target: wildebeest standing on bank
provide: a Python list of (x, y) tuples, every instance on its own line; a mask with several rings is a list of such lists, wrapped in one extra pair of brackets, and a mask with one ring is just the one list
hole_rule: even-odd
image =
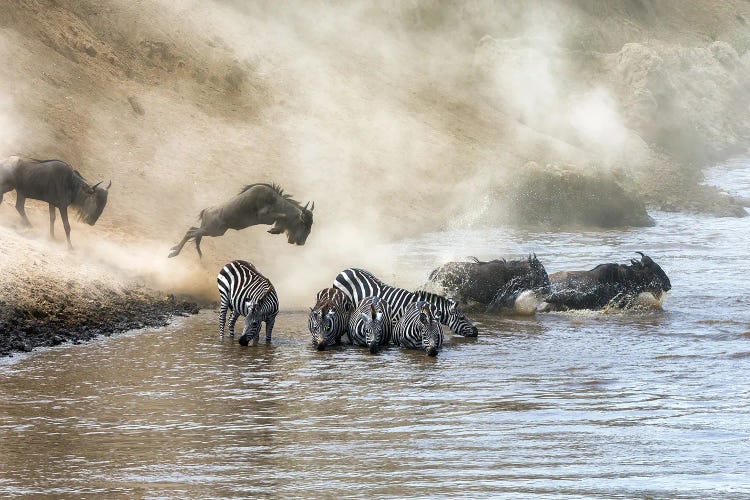
[(632, 259), (630, 265), (612, 263), (602, 264), (588, 271), (563, 271), (550, 275), (551, 292), (545, 300), (547, 304), (543, 310), (592, 309), (599, 309), (606, 306), (617, 307), (628, 307), (640, 293), (647, 292), (659, 299), (663, 293), (671, 290), (671, 283), (663, 269), (649, 257), (641, 252), (637, 252), (642, 256), (640, 261)]
[(68, 247), (72, 248), (70, 240), (70, 227), (67, 210), (70, 205), (77, 210), (80, 219), (93, 226), (100, 216), (106, 204), (111, 181), (106, 188), (100, 187), (101, 182), (91, 185), (75, 170), (68, 164), (60, 160), (39, 160), (14, 156), (0, 162), (0, 203), (4, 193), (15, 189), (17, 197), (16, 208), (26, 226), (31, 225), (25, 212), (25, 198), (43, 201), (49, 203), (50, 227), (50, 236), (54, 238), (55, 207), (59, 210), (66, 235)]
[(550, 279), (544, 267), (534, 253), (526, 259), (507, 261), (503, 258), (490, 261), (481, 261), (473, 257), (473, 262), (449, 262), (432, 271), (428, 279), (443, 287), (447, 294), (459, 302), (466, 304), (473, 302), (488, 306), (492, 309), (512, 308), (519, 295), (526, 290), (534, 291), (542, 295), (549, 293)]
[(268, 232), (274, 235), (286, 232), (289, 244), (304, 245), (313, 224), (314, 201), (308, 210), (309, 202), (303, 206), (288, 195), (277, 185), (259, 183), (249, 185), (242, 189), (238, 195), (221, 205), (202, 210), (199, 215), (201, 223), (200, 227), (191, 227), (186, 233), (180, 243), (171, 249), (170, 258), (177, 256), (188, 241), (194, 240), (198, 254), (202, 257), (200, 246), (202, 237), (207, 236), (214, 237), (221, 236), (229, 229), (239, 230), (255, 225), (274, 225)]

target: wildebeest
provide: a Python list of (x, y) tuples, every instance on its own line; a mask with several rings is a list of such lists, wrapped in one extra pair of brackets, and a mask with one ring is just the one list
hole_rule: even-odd
[(463, 304), (477, 303), (488, 306), (492, 309), (508, 308), (513, 307), (516, 299), (523, 291), (530, 290), (545, 295), (549, 292), (550, 281), (546, 270), (534, 253), (526, 259), (507, 261), (503, 258), (490, 261), (481, 261), (473, 257), (473, 262), (449, 262), (432, 271), (429, 277), (430, 281), (441, 285), (448, 295)]
[(406, 306), (403, 314), (394, 329), (394, 343), (399, 346), (416, 349), (424, 349), (429, 356), (436, 356), (443, 343), (443, 331), (440, 322), (435, 318), (432, 307), (428, 302), (420, 301)]
[(17, 195), (16, 208), (26, 226), (31, 225), (25, 212), (25, 202), (27, 198), (43, 201), (49, 203), (50, 229), (50, 236), (54, 238), (55, 207), (59, 210), (66, 235), (68, 247), (72, 249), (70, 238), (70, 227), (67, 210), (70, 205), (78, 212), (79, 219), (92, 226), (96, 223), (106, 205), (111, 181), (106, 188), (100, 187), (101, 182), (91, 185), (75, 170), (68, 164), (60, 160), (41, 160), (12, 156), (0, 162), (0, 202), (2, 202), (3, 194), (14, 189)]
[(547, 304), (544, 310), (591, 309), (599, 309), (606, 306), (615, 307), (628, 307), (642, 292), (648, 292), (658, 299), (665, 292), (671, 290), (671, 283), (665, 272), (648, 256), (638, 251), (642, 260), (631, 259), (630, 265), (612, 263), (602, 264), (588, 271), (563, 271), (550, 275), (551, 292), (545, 300)]
[(318, 292), (315, 306), (310, 311), (308, 326), (311, 333), (313, 346), (320, 350), (325, 350), (327, 346), (339, 344), (342, 336), (346, 332), (351, 311), (354, 307), (340, 290), (333, 288), (326, 288)]
[(207, 236), (213, 237), (222, 236), (229, 229), (239, 230), (255, 225), (274, 225), (267, 231), (273, 235), (286, 232), (289, 244), (304, 245), (313, 224), (314, 203), (307, 203), (303, 206), (275, 184), (258, 183), (245, 186), (236, 196), (223, 204), (202, 210), (199, 215), (201, 227), (190, 227), (180, 243), (171, 249), (170, 258), (177, 256), (188, 241), (194, 240), (198, 254), (202, 258), (200, 246), (202, 237)]

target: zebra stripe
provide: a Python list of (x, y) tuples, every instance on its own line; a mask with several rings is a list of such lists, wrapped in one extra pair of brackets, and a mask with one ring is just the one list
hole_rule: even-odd
[(232, 315), (229, 321), (229, 334), (234, 337), (234, 328), (236, 321), (240, 315), (245, 316), (245, 327), (242, 336), (239, 340), (240, 344), (247, 345), (249, 340), (257, 341), (261, 326), (261, 322), (266, 321), (266, 341), (270, 343), (273, 326), (279, 307), (278, 297), (274, 288), (270, 281), (261, 274), (251, 263), (241, 260), (235, 260), (225, 265), (218, 274), (217, 281), (220, 298), (219, 333), (223, 338), (227, 311), (231, 309)]
[(348, 336), (351, 344), (368, 347), (371, 353), (376, 353), (380, 346), (386, 345), (391, 342), (392, 334), (392, 322), (386, 302), (377, 296), (371, 296), (363, 299), (352, 313), (349, 322)]
[(333, 288), (327, 288), (318, 292), (315, 305), (310, 311), (308, 327), (312, 337), (312, 343), (319, 350), (324, 350), (328, 346), (339, 344), (342, 336), (346, 332), (351, 312), (353, 307), (347, 298), (340, 290)]
[(407, 305), (401, 318), (394, 329), (394, 343), (403, 347), (417, 349), (423, 349), (431, 356), (435, 356), (443, 343), (443, 331), (439, 321), (435, 318), (432, 306), (428, 302), (421, 301)]
[(385, 301), (392, 319), (398, 321), (407, 305), (422, 300), (431, 304), (436, 318), (443, 324), (450, 327), (456, 334), (468, 337), (476, 337), (479, 331), (466, 317), (455, 301), (436, 294), (423, 291), (411, 292), (402, 288), (392, 287), (385, 284), (369, 272), (362, 269), (350, 268), (343, 271), (336, 276), (333, 286), (341, 290), (356, 307), (365, 297), (377, 296)]

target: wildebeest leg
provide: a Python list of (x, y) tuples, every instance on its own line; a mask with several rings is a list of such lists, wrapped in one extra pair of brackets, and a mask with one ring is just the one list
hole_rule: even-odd
[(276, 316), (272, 316), (266, 320), (266, 343), (270, 343), (271, 342), (273, 326), (274, 326)]
[(233, 310), (231, 318), (230, 318), (228, 327), (229, 329), (229, 333), (231, 337), (234, 337), (235, 333), (235, 325), (237, 320), (239, 316), (239, 313)]
[(50, 227), (50, 238), (54, 239), (54, 225), (56, 216), (55, 215), (55, 211), (56, 207), (54, 205), (50, 204), (49, 205)]
[(182, 240), (175, 246), (171, 248), (171, 251), (167, 258), (171, 258), (177, 256), (181, 251), (184, 246), (191, 237), (191, 233), (195, 228), (191, 227), (186, 233)]
[[(196, 240), (196, 248), (200, 258), (202, 257), (202, 253), (200, 249), (200, 241), (203, 236), (209, 235), (203, 228), (191, 227), (186, 233), (185, 235), (178, 245), (172, 247), (171, 252), (168, 257), (171, 258), (177, 256), (181, 251), (184, 246), (189, 240), (194, 239)], [(211, 234), (210, 234), (212, 237), (217, 235)], [(223, 232), (218, 235), (220, 236)]]
[(25, 225), (30, 227), (31, 225), (29, 220), (25, 212), (25, 196), (24, 196), (17, 192), (16, 208), (21, 217)]
[(220, 305), (219, 320), (219, 333), (222, 338), (224, 335), (224, 331), (226, 319), (226, 316), (228, 308), (228, 304), (223, 298)]
[(199, 258), (202, 258), (202, 253), (200, 248), (201, 238), (202, 240), (202, 235), (200, 236), (196, 236), (195, 239), (195, 244), (197, 252), (199, 256)]
[(68, 218), (67, 207), (59, 207), (61, 218), (66, 235), (68, 247), (71, 251), (73, 248), (70, 239), (70, 226)]

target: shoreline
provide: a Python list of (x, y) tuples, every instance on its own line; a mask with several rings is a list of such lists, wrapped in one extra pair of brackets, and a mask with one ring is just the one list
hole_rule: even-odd
[(197, 302), (177, 298), (173, 295), (164, 296), (148, 290), (134, 289), (127, 289), (121, 292), (113, 293), (106, 304), (100, 304), (84, 309), (79, 306), (64, 308), (63, 304), (55, 304), (62, 309), (57, 313), (49, 311), (45, 312), (38, 309), (30, 309), (28, 305), (0, 303), (0, 357), (10, 356), (16, 352), (29, 352), (39, 347), (50, 347), (62, 344), (79, 344), (96, 338), (138, 329), (165, 327), (175, 318), (197, 314), (200, 310)]

